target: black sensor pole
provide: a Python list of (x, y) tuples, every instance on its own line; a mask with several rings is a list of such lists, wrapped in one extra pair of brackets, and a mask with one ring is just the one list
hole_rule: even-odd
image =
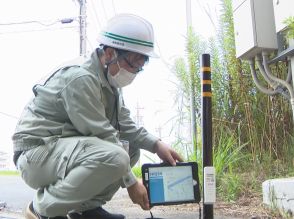
[(210, 54), (202, 54), (200, 62), (201, 64), (201, 88), (202, 98), (201, 102), (202, 110), (201, 120), (202, 126), (202, 140), (203, 162), (203, 219), (213, 219), (213, 204), (209, 204), (205, 203), (204, 180), (205, 175), (204, 174), (204, 167), (213, 167), (213, 161), (212, 138), (212, 102), (211, 77), (210, 58)]

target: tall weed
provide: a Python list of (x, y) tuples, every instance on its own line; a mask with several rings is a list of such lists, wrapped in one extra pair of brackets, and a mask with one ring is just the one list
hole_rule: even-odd
[(242, 149), (248, 144), (246, 143), (239, 145), (234, 135), (228, 136), (224, 134), (220, 136), (218, 146), (217, 144), (214, 148), (214, 160), (213, 160), (216, 171), (219, 174), (223, 173), (230, 172), (232, 171), (234, 166), (235, 166), (245, 158), (249, 155), (245, 153), (242, 153)]
[(222, 177), (218, 177), (219, 179), (217, 184), (218, 192), (218, 196), (223, 200), (231, 202), (237, 200), (242, 192), (242, 180), (238, 175), (231, 173), (225, 173), (221, 175), (223, 176)]
[[(213, 147), (213, 165), (215, 168), (216, 174), (216, 178), (219, 191), (228, 191), (227, 185), (230, 184), (238, 185), (240, 180), (236, 174), (235, 170), (247, 159), (248, 159), (249, 155), (244, 148), (247, 144), (240, 144), (239, 138), (233, 133), (228, 132), (224, 131), (220, 131), (218, 135), (218, 141)], [(188, 160), (191, 161), (195, 161), (198, 163), (200, 183), (203, 179), (203, 174), (202, 170), (203, 166), (202, 161), (202, 157), (196, 157), (193, 153)], [(236, 193), (236, 196), (238, 196), (237, 187), (232, 186), (230, 193)], [(228, 194), (229, 197), (233, 196), (233, 194)]]

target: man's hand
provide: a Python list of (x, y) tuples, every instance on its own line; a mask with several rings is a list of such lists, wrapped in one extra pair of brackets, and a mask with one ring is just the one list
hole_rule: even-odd
[(161, 159), (169, 163), (174, 166), (176, 165), (176, 161), (178, 161), (182, 162), (183, 160), (177, 152), (172, 149), (165, 143), (161, 141), (157, 141), (154, 147), (155, 154), (156, 153), (159, 157)]
[(150, 209), (148, 196), (147, 191), (143, 184), (142, 183), (137, 181), (135, 184), (127, 188), (129, 196), (133, 202), (133, 203), (138, 204), (140, 205), (142, 209), (147, 210), (149, 210)]

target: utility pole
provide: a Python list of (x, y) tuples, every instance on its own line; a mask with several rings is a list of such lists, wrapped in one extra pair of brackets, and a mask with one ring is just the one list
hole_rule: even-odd
[(80, 8), (79, 20), (80, 28), (80, 56), (86, 57), (87, 50), (86, 49), (86, 17), (87, 19), (86, 10), (86, 0), (79, 0)]
[[(196, 120), (195, 93), (195, 89), (194, 76), (193, 78), (194, 72), (190, 72), (190, 78), (191, 82), (190, 87), (190, 98), (191, 116), (191, 132), (192, 148), (192, 152), (193, 154), (195, 150), (196, 156), (197, 159), (197, 124)], [(189, 30), (192, 26), (191, 6), (191, 0), (186, 0), (186, 11), (187, 29), (187, 35), (189, 34)]]
[[(139, 101), (137, 101), (136, 112), (136, 118), (135, 120), (137, 121), (135, 121), (138, 127), (142, 127), (144, 124), (143, 119), (143, 115), (141, 115), (141, 110), (145, 109), (143, 108), (145, 107), (140, 107)], [(141, 161), (142, 157), (141, 155), (138, 162), (138, 166), (141, 167)], [(141, 153), (143, 153), (142, 150)]]
[(145, 109), (143, 108), (145, 107), (141, 107), (140, 108), (139, 103), (138, 101), (137, 104), (136, 111), (137, 109), (136, 118), (136, 123), (138, 127), (139, 125), (139, 127), (144, 125), (143, 118), (143, 116), (141, 114), (141, 110)]

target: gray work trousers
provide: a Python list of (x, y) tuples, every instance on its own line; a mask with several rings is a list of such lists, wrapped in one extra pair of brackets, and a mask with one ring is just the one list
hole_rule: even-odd
[(17, 165), (23, 179), (30, 187), (38, 189), (33, 201), (33, 205), (37, 212), (44, 216), (50, 217), (61, 216), (65, 216), (70, 210), (83, 211), (88, 210), (102, 205), (109, 201), (122, 184), (122, 176), (127, 173), (129, 165), (133, 166), (138, 161), (140, 154), (139, 149), (133, 149), (130, 147), (129, 155), (123, 148), (119, 146), (95, 137), (70, 137), (66, 138), (60, 138), (57, 140), (22, 153), (18, 160)]

